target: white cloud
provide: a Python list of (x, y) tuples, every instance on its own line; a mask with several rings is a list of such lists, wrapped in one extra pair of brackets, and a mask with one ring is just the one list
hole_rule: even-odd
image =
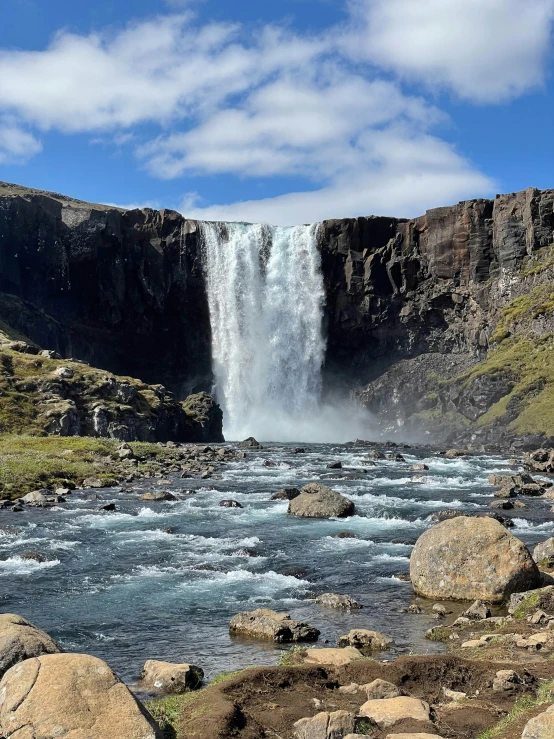
[(341, 174), (324, 187), (304, 192), (289, 193), (272, 198), (201, 207), (194, 201), (182, 202), (180, 210), (187, 217), (200, 220), (265, 221), (281, 225), (315, 222), (327, 219), (373, 215), (401, 215), (407, 217), (419, 215), (429, 208), (471, 197), (491, 194), (494, 190), (494, 182), (477, 171), (446, 143), (432, 136), (421, 134), (412, 135), (404, 126), (367, 134), (360, 144), (358, 165)]
[(547, 57), (550, 50), (554, 17), (554, 0), (352, 0), (354, 24), (342, 40), (349, 53), (411, 79), (422, 81), (432, 87), (442, 86), (451, 89), (461, 97), (482, 103), (497, 102), (514, 97), (543, 82)]
[(0, 164), (23, 164), (42, 150), (42, 143), (30, 133), (22, 128), (20, 124), (13, 118), (7, 116), (5, 117), (0, 117)]

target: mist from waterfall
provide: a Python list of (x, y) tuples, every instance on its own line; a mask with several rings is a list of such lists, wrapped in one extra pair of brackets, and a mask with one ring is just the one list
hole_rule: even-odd
[(224, 413), (224, 432), (227, 439), (236, 440), (251, 436), (267, 441), (339, 441), (339, 411), (321, 403), (322, 382), (321, 373), (325, 351), (323, 331), (324, 286), (318, 244), (319, 224), (286, 228), (257, 223), (199, 223), (202, 236), (212, 336), (212, 356), (216, 395)]

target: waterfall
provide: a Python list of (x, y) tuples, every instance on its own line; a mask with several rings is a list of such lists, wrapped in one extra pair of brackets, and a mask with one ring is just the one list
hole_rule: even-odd
[(226, 437), (236, 440), (251, 435), (267, 440), (292, 441), (306, 438), (304, 428), (313, 423), (320, 404), (322, 367), (325, 348), (322, 327), (324, 292), (319, 253), (317, 246), (319, 224), (286, 228), (238, 223), (199, 223), (203, 246), (212, 336), (212, 355), (217, 398), (223, 409)]

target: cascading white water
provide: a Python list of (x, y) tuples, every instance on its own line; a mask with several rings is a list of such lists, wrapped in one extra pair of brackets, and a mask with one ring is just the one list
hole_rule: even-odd
[(217, 398), (224, 411), (225, 435), (232, 440), (249, 435), (266, 440), (290, 441), (306, 438), (305, 427), (313, 424), (319, 407), (321, 391), (321, 371), (325, 347), (322, 329), (324, 291), (317, 240), (319, 224), (286, 228), (238, 223), (201, 223), (212, 334), (212, 352)]

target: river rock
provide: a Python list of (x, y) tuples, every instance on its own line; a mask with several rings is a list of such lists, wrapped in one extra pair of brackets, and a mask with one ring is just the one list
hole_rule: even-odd
[(512, 593), (535, 588), (539, 581), (539, 572), (525, 545), (494, 519), (458, 517), (452, 520), (446, 521), (424, 532), (417, 541), (410, 559), (410, 573), (415, 592), (425, 597), (446, 600), (483, 600), (495, 603), (499, 602)]
[(242, 504), (239, 502), (235, 500), (223, 500), (219, 502), (219, 506), (221, 507), (232, 508), (243, 508)]
[(488, 618), (492, 615), (490, 609), (487, 604), (480, 600), (476, 600), (462, 615), (462, 616), (471, 620), (483, 620)]
[(390, 728), (399, 722), (407, 719), (411, 719), (415, 721), (430, 722), (430, 708), (428, 704), (421, 700), (409, 697), (397, 697), (388, 699), (370, 700), (363, 704), (359, 711), (359, 716), (371, 719), (380, 728)]
[(320, 713), (313, 717), (300, 719), (293, 726), (295, 739), (339, 739), (351, 733), (355, 727), (356, 719), (354, 714), (346, 711), (339, 710), (331, 713), (325, 712)]
[(49, 654), (20, 663), (8, 670), (0, 683), (0, 736), (20, 736), (24, 739), (48, 739), (56, 737), (67, 739), (114, 739), (115, 736), (127, 739), (158, 739), (161, 735), (153, 720), (128, 689), (115, 675), (105, 662), (95, 657), (79, 654)]
[(332, 593), (325, 593), (315, 598), (315, 603), (321, 605), (338, 609), (353, 610), (361, 609), (362, 607), (358, 602), (348, 595), (340, 595)]
[(539, 543), (534, 547), (533, 554), (533, 558), (537, 563), (541, 562), (545, 560), (554, 560), (554, 538), (552, 537), (544, 541)]
[(554, 704), (546, 711), (531, 719), (525, 726), (521, 739), (554, 739)]
[(322, 484), (318, 483), (310, 483), (302, 488), (301, 494), (289, 502), (288, 514), (300, 517), (323, 518), (341, 518), (353, 515), (355, 508), (353, 502)]
[(335, 461), (331, 462), (326, 465), (327, 469), (342, 469), (342, 465), (343, 466), (341, 461)]
[(392, 639), (377, 631), (362, 629), (353, 629), (346, 635), (339, 637), (339, 647), (353, 646), (359, 649), (361, 648), (368, 649), (372, 651), (383, 651), (389, 648), (393, 643)]
[(279, 490), (271, 496), (271, 500), (292, 500), (300, 495), (300, 489), (292, 487), (294, 488), (283, 488)]
[(263, 449), (262, 445), (253, 437), (248, 437), (248, 438), (239, 443), (238, 446), (240, 448), (247, 448), (256, 449), (260, 450)]
[(20, 502), (21, 502), (28, 506), (41, 507), (48, 507), (48, 500), (46, 496), (47, 490), (38, 490), (29, 493), (20, 498)]
[(50, 636), (22, 617), (14, 614), (5, 613), (0, 615), (0, 678), (14, 665), (24, 660), (47, 654), (59, 653), (61, 649)]
[(162, 661), (152, 660), (147, 660), (143, 667), (141, 677), (141, 684), (147, 690), (169, 694), (180, 694), (200, 688), (203, 682), (204, 674), (201, 668), (191, 664), (175, 664)]
[(167, 491), (155, 491), (151, 492), (148, 492), (140, 496), (140, 500), (145, 501), (161, 502), (166, 501), (173, 501), (177, 500), (176, 496), (171, 493)]
[(269, 609), (262, 608), (249, 612), (242, 612), (233, 617), (230, 623), (230, 633), (248, 636), (260, 639), (267, 639), (279, 643), (285, 643), (305, 641), (317, 641), (320, 631), (306, 623), (292, 620), (288, 614), (279, 613)]
[(344, 648), (319, 648), (306, 650), (303, 662), (307, 664), (328, 665), (338, 667), (346, 665), (363, 658), (362, 653), (354, 647), (346, 647)]

